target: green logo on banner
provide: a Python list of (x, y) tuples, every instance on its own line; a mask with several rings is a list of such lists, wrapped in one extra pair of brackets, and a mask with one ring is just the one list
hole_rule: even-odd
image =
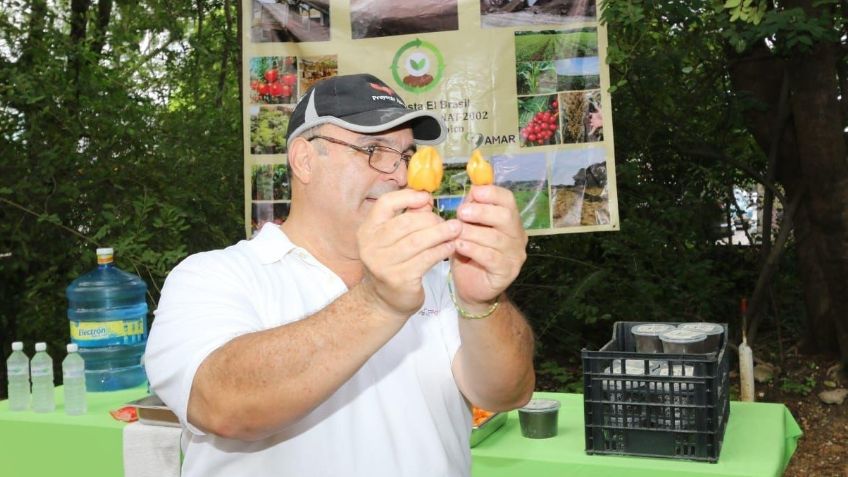
[(403, 90), (414, 93), (426, 92), (434, 88), (441, 81), (445, 65), (444, 60), (440, 51), (432, 43), (416, 39), (401, 46), (395, 54), (391, 67), (394, 80)]

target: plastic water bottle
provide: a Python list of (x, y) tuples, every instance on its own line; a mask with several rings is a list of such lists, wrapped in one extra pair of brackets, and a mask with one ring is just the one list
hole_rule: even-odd
[(45, 413), (55, 411), (55, 394), (53, 368), (53, 362), (46, 350), (46, 345), (43, 341), (35, 344), (36, 352), (31, 361), (30, 365), (32, 380), (32, 410), (36, 412)]
[(70, 323), (70, 335), (72, 342), (78, 345), (80, 354), (85, 363), (86, 387), (88, 391), (110, 391), (134, 387), (146, 382), (146, 376), (140, 360), (144, 351), (148, 334), (146, 293), (147, 284), (136, 275), (121, 270), (113, 264), (113, 248), (97, 248), (98, 267), (73, 281), (65, 291), (69, 301), (68, 316)]
[(30, 402), (30, 382), (29, 359), (23, 351), (23, 343), (19, 341), (12, 343), (12, 352), (7, 361), (8, 393), (8, 403), (10, 411), (23, 411), (28, 409)]
[(66, 346), (68, 354), (62, 363), (63, 379), (64, 400), (65, 412), (69, 415), (80, 415), (85, 414), (87, 410), (86, 399), (86, 387), (84, 371), (84, 362), (78, 351), (78, 345), (71, 343)]

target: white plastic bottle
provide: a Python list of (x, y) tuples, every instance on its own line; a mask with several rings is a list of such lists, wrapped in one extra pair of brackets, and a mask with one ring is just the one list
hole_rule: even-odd
[(68, 353), (62, 364), (63, 379), (64, 405), (66, 414), (71, 415), (80, 415), (85, 414), (87, 410), (86, 399), (86, 387), (84, 371), (84, 359), (78, 354), (78, 344), (70, 343), (66, 348)]
[(30, 404), (30, 386), (29, 359), (23, 351), (23, 343), (19, 341), (12, 343), (12, 352), (7, 361), (8, 393), (8, 403), (10, 411), (22, 411), (27, 410)]
[(53, 368), (53, 363), (51, 358), (46, 351), (46, 343), (40, 342), (35, 345), (36, 354), (33, 357), (30, 363), (30, 367), (32, 379), (32, 410), (36, 412), (46, 413), (55, 411), (55, 396)]

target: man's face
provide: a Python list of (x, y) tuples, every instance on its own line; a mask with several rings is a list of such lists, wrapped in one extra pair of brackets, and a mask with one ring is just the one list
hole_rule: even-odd
[[(403, 161), (393, 173), (382, 173), (369, 166), (367, 154), (347, 146), (320, 139), (314, 139), (315, 145), (326, 150), (326, 154), (321, 154), (315, 164), (318, 168), (314, 184), (309, 184), (313, 192), (310, 199), (320, 201), (319, 207), (340, 225), (347, 225), (355, 229), (362, 223), (376, 200), (383, 194), (406, 187), (407, 164)], [(319, 135), (328, 137), (364, 148), (371, 146), (383, 146), (411, 154), (414, 150), (412, 131), (409, 127), (373, 134), (365, 134), (352, 132), (333, 125), (326, 125), (320, 128)]]

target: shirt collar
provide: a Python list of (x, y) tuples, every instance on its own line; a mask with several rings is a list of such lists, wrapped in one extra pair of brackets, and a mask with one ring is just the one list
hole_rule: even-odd
[(267, 222), (260, 230), (258, 234), (249, 241), (253, 249), (258, 256), (260, 261), (263, 265), (272, 263), (280, 260), (296, 248), (296, 247), (285, 234), (280, 227), (280, 226), (272, 222)]

